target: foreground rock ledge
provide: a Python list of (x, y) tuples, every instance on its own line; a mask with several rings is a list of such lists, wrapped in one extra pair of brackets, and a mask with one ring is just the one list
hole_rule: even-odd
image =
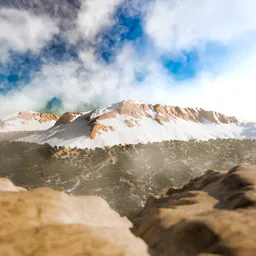
[(64, 193), (55, 191), (47, 188), (41, 188), (28, 191), (15, 185), (7, 179), (0, 179), (0, 255), (9, 256), (73, 256), (71, 255), (98, 256), (109, 255), (128, 256), (139, 255), (144, 256), (148, 255), (147, 247), (141, 239), (134, 236), (129, 229), (132, 225), (126, 218), (122, 218), (114, 211), (110, 208), (106, 201), (99, 197), (87, 196), (75, 197), (71, 197)]
[(209, 171), (201, 177), (195, 179), (180, 189), (170, 188), (166, 195), (159, 198), (150, 197), (147, 201), (145, 208), (134, 218), (133, 222), (137, 229), (136, 234), (145, 240), (151, 248), (155, 251), (156, 255), (165, 255), (186, 256), (203, 255), (256, 256), (256, 209), (255, 205), (256, 199), (256, 166), (245, 166), (243, 167), (236, 167), (228, 171)]

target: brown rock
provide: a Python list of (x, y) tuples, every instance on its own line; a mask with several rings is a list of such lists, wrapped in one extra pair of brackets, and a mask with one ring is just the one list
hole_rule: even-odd
[(135, 125), (133, 121), (131, 120), (124, 120), (124, 121), (128, 128), (129, 127), (135, 127)]
[(238, 122), (238, 120), (234, 117), (229, 117), (217, 112), (211, 111), (206, 111), (202, 109), (200, 109), (199, 112), (199, 116), (200, 116), (205, 119), (215, 123), (224, 123), (228, 124), (229, 123)]
[(148, 255), (146, 246), (142, 240), (134, 236), (130, 231), (131, 224), (126, 218), (122, 218), (114, 211), (109, 206), (102, 198), (90, 196), (71, 197), (62, 192), (57, 192), (47, 188), (41, 188), (30, 191), (16, 192), (0, 192), (0, 255), (17, 256), (24, 256), (28, 255), (39, 256), (56, 256), (89, 255), (93, 256), (122, 255), (137, 255), (144, 256)]
[[(99, 134), (103, 131), (107, 132), (112, 131), (116, 131), (114, 127), (104, 125), (100, 121), (117, 117), (117, 115), (126, 115), (135, 119), (133, 121), (128, 119), (123, 122), (129, 127), (133, 127), (138, 125), (138, 119), (145, 118), (149, 118), (153, 119), (160, 124), (163, 125), (167, 122), (174, 122), (178, 119), (183, 119), (189, 121), (198, 122), (202, 123), (206, 120), (216, 123), (226, 123), (235, 122), (238, 120), (233, 117), (227, 117), (219, 113), (211, 111), (207, 111), (200, 109), (198, 110), (190, 108), (186, 108), (174, 107), (165, 105), (157, 104), (153, 106), (152, 104), (144, 104), (135, 101), (127, 100), (121, 102), (118, 109), (99, 115), (100, 111), (93, 111), (84, 115), (83, 119), (87, 121), (91, 128), (89, 138), (94, 139), (98, 133)], [(72, 113), (73, 112), (68, 112), (62, 115), (55, 125), (66, 124), (72, 121), (76, 115), (80, 115), (80, 112)], [(151, 116), (152, 111), (155, 112), (155, 117)]]
[(255, 231), (256, 225), (256, 178), (256, 166), (235, 167), (229, 171), (209, 171), (201, 177), (196, 178), (180, 189), (171, 188), (166, 195), (158, 199), (151, 197), (147, 202), (145, 207), (137, 216), (133, 221), (137, 229), (136, 234), (145, 240), (151, 248), (162, 255), (188, 256), (205, 255), (220, 255), (235, 256), (256, 255), (256, 235)]
[(111, 131), (115, 131), (115, 129), (111, 126), (106, 126), (100, 123), (95, 122), (92, 127), (92, 129), (89, 136), (90, 139), (94, 139), (95, 138), (97, 134), (101, 134), (101, 131), (105, 131), (106, 132)]
[(121, 115), (126, 115), (131, 116), (135, 118), (139, 118), (146, 117), (152, 118), (152, 117), (148, 112), (147, 114), (147, 110), (150, 110), (148, 106), (149, 105), (137, 103), (133, 102), (135, 101), (130, 101), (128, 100), (126, 101), (122, 101), (120, 104), (120, 106), (118, 112)]
[(45, 113), (41, 113), (43, 114), (40, 114), (40, 117), (39, 122), (42, 123), (53, 121), (57, 121), (59, 118), (59, 116), (54, 114)]
[(102, 115), (97, 118), (97, 121), (104, 120), (105, 119), (116, 118), (116, 112), (115, 111), (111, 111), (111, 112), (106, 113)]
[(156, 104), (154, 108), (157, 114), (156, 119), (156, 121), (160, 123), (160, 124), (164, 124), (164, 122), (169, 122), (178, 118), (183, 119), (189, 121), (198, 122), (202, 123), (204, 120), (208, 120), (214, 123), (228, 123), (237, 122), (238, 120), (234, 117), (228, 117), (224, 115), (217, 112), (211, 111), (206, 111), (202, 109), (201, 109), (197, 111), (195, 109), (189, 108), (172, 107), (164, 105)]
[(59, 116), (54, 114), (44, 113), (39, 113), (27, 111), (22, 111), (24, 112), (21, 112), (15, 117), (10, 118), (4, 121), (5, 125), (7, 126), (9, 121), (14, 121), (19, 119), (22, 120), (28, 121), (37, 120), (41, 123), (43, 123), (51, 121), (57, 121), (59, 118)]
[(67, 112), (63, 114), (58, 120), (55, 124), (55, 126), (57, 126), (63, 124), (67, 124), (71, 122), (77, 115), (81, 115), (83, 113), (79, 112)]
[(0, 191), (10, 191), (15, 192), (22, 191), (26, 191), (26, 189), (21, 187), (16, 186), (8, 179), (4, 178), (0, 178)]
[(109, 128), (113, 133), (115, 130), (116, 129), (112, 126), (109, 126)]
[[(104, 114), (96, 118), (93, 119), (92, 120), (90, 115), (87, 115), (85, 118), (89, 123), (91, 127), (91, 131), (89, 137), (90, 139), (94, 139), (95, 138), (97, 134), (101, 134), (101, 131), (110, 132), (108, 131), (114, 132), (115, 130), (116, 129), (112, 126), (107, 126), (103, 124), (102, 125), (99, 121), (111, 118), (115, 118), (116, 117), (116, 113), (115, 111), (111, 111), (109, 112)], [(89, 113), (92, 114), (93, 112)]]

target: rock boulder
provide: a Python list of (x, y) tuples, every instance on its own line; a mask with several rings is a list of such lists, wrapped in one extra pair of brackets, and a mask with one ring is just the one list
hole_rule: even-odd
[(221, 255), (232, 256), (251, 256), (256, 255), (256, 181), (256, 166), (243, 166), (236, 167), (228, 171), (209, 171), (201, 177), (196, 178), (180, 189), (170, 188), (166, 194), (160, 198), (150, 197), (147, 201), (145, 207), (133, 220), (136, 229), (135, 233), (146, 241), (150, 248), (158, 255), (171, 256)]

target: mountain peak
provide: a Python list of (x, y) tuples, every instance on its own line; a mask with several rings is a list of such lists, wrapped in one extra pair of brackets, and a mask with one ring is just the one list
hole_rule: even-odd
[(115, 117), (116, 114), (122, 115), (126, 115), (131, 117), (140, 119), (143, 118), (149, 118), (153, 119), (161, 125), (165, 122), (169, 122), (178, 119), (183, 119), (188, 121), (192, 121), (202, 123), (209, 121), (217, 124), (224, 123), (231, 123), (238, 122), (237, 118), (233, 117), (226, 116), (220, 113), (213, 111), (207, 111), (200, 108), (183, 108), (176, 106), (171, 106), (160, 104), (153, 105), (132, 100), (124, 100), (120, 102), (100, 109), (90, 112), (90, 120), (99, 118), (100, 119), (105, 119), (110, 117)]
[(23, 111), (18, 113), (8, 116), (5, 117), (0, 120), (0, 132), (10, 132), (23, 131), (44, 130), (50, 128), (59, 118), (59, 116), (54, 114), (44, 113), (35, 112), (31, 111)]
[(256, 123), (240, 122), (236, 117), (230, 117), (214, 111), (207, 111), (200, 108), (183, 108), (176, 106), (170, 106), (162, 104), (149, 104), (132, 100), (126, 100), (101, 108), (85, 112), (67, 112), (60, 116), (52, 114), (40, 113), (28, 111), (20, 112), (14, 116), (3, 119), (0, 123), (2, 131), (37, 131), (42, 130), (42, 132), (35, 132), (35, 134), (21, 138), (20, 141), (33, 142), (41, 144), (47, 143), (54, 146), (60, 146), (84, 148), (92, 148), (110, 146), (121, 144), (132, 144), (154, 142), (158, 142), (166, 140), (206, 140), (220, 138), (254, 138), (256, 133)]

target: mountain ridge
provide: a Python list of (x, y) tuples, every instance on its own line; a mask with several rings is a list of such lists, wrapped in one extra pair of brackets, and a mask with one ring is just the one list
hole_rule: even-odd
[(11, 115), (0, 118), (0, 133), (15, 132), (26, 131), (45, 130), (51, 127), (58, 120), (60, 116), (55, 114), (46, 113), (42, 113), (31, 111), (21, 111), (21, 112)]
[(131, 144), (166, 141), (171, 140), (206, 140), (220, 138), (234, 138), (241, 139), (256, 138), (256, 123), (248, 122), (242, 122), (235, 117), (230, 117), (215, 111), (207, 111), (201, 108), (184, 108), (159, 104), (153, 105), (131, 100), (126, 100), (105, 107), (90, 111), (84, 112), (66, 112), (55, 121), (47, 130), (19, 139), (19, 141), (30, 142), (41, 144), (47, 143), (53, 146), (64, 146), (72, 148), (89, 148), (94, 149), (98, 147), (103, 148), (107, 146)]

